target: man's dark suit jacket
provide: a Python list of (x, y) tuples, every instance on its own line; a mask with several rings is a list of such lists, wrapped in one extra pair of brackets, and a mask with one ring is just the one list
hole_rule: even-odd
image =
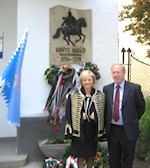
[[(122, 108), (123, 122), (124, 128), (127, 138), (131, 141), (136, 140), (139, 135), (140, 130), (139, 129), (139, 120), (143, 114), (145, 110), (145, 101), (142, 94), (140, 85), (135, 84), (130, 82), (125, 81), (123, 97)], [(103, 91), (105, 94), (106, 98), (105, 103), (105, 118), (106, 126), (107, 138), (109, 135), (110, 127), (111, 125), (112, 115), (113, 99), (114, 83), (113, 83), (106, 86), (104, 86)]]

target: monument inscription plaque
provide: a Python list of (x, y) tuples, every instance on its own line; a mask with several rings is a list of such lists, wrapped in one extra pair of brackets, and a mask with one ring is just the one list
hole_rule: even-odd
[(63, 6), (56, 6), (50, 9), (50, 61), (50, 65), (55, 64), (55, 65), (76, 64), (83, 64), (83, 63), (88, 61), (92, 61), (92, 38), (91, 31), (92, 33), (91, 18), (91, 10), (81, 10), (70, 8)]

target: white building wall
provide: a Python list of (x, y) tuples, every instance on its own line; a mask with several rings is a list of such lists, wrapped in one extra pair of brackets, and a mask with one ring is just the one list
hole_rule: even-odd
[[(17, 0), (0, 0), (0, 32), (4, 32), (4, 38), (3, 55), (3, 59), (0, 59), (0, 77), (7, 64), (10, 57), (14, 51), (16, 47), (17, 37)], [(6, 105), (2, 96), (0, 94), (0, 137), (4, 137), (15, 136), (16, 134), (16, 128), (7, 124), (7, 110)]]
[[(22, 72), (21, 102), (21, 116), (29, 116), (48, 115), (42, 112), (50, 90), (50, 86), (45, 82), (44, 77), (44, 73), (45, 69), (49, 67), (49, 8), (50, 8), (56, 5), (61, 5), (73, 8), (80, 9), (92, 9), (92, 34), (93, 62), (97, 64), (100, 68), (101, 79), (97, 82), (97, 88), (101, 89), (106, 84), (112, 81), (110, 70), (112, 64), (118, 61), (118, 16), (117, 1), (115, 0), (100, 1), (100, 0), (95, 1), (91, 0), (78, 0), (74, 1), (64, 0), (18, 0), (17, 9), (17, 37), (18, 41), (19, 41), (25, 29), (28, 28), (29, 32), (28, 40), (23, 63)], [(6, 109), (4, 104), (0, 113), (6, 113)], [(3, 61), (7, 62), (11, 55), (9, 52), (6, 59), (5, 57)], [(5, 125), (6, 118), (3, 116), (3, 125)], [(0, 73), (4, 69), (0, 65)], [(9, 130), (7, 135), (12, 136)], [(13, 45), (14, 47), (14, 42), (9, 49), (9, 51)], [(6, 0), (7, 1), (11, 2), (13, 1)], [(3, 136), (7, 136), (4, 133)], [(0, 122), (1, 124), (1, 117)]]

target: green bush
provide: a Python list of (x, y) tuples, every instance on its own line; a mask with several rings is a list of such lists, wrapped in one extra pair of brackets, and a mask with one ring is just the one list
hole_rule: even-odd
[(141, 132), (139, 137), (137, 141), (136, 148), (136, 154), (140, 159), (150, 161), (150, 97), (147, 97), (146, 100), (146, 109), (144, 114), (140, 120), (140, 122)]

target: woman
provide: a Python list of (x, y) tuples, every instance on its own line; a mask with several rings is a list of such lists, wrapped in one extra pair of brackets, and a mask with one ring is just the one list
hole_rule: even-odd
[(72, 139), (71, 147), (71, 151), (70, 152), (72, 157), (77, 157), (77, 163), (79, 168), (84, 168), (84, 162), (86, 159), (87, 167), (88, 168), (92, 168), (94, 159), (95, 154), (96, 156), (97, 143), (98, 139), (103, 136), (104, 132), (104, 93), (101, 92), (92, 87), (94, 86), (95, 80), (95, 75), (90, 70), (86, 70), (81, 73), (80, 78), (81, 88), (77, 90), (70, 94), (67, 101), (66, 110), (66, 118), (65, 137), (68, 138)]

